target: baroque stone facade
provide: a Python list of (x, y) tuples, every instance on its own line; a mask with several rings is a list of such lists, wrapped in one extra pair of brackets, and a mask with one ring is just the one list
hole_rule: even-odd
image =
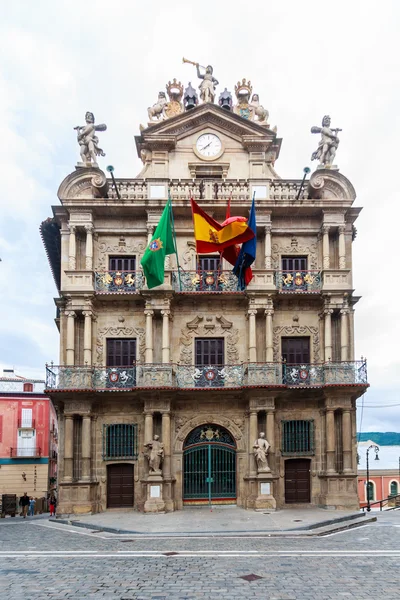
[[(356, 298), (352, 285), (352, 231), (360, 209), (354, 207), (355, 193), (351, 184), (337, 169), (319, 168), (301, 188), (301, 181), (282, 180), (273, 168), (282, 142), (267, 123), (267, 112), (261, 106), (254, 119), (208, 102), (159, 118), (165, 106), (163, 101), (148, 110), (151, 122), (136, 138), (138, 153), (146, 164), (138, 178), (111, 181), (96, 165), (80, 166), (61, 183), (53, 218), (42, 223), (42, 234), (59, 291), (57, 324), (60, 332), (60, 364), (48, 366), (46, 387), (60, 414), (59, 513), (66, 514), (102, 511), (112, 507), (127, 507), (147, 511), (179, 510), (185, 505), (205, 503), (236, 503), (244, 508), (271, 509), (300, 504), (357, 509), (356, 400), (367, 388), (365, 361), (355, 361), (353, 320)], [(256, 193), (257, 251), (253, 279), (245, 291), (238, 291), (229, 264), (214, 255), (197, 257), (190, 211), (190, 196), (217, 220), (224, 221), (228, 198), (233, 214), (247, 216), (252, 195)], [(173, 204), (180, 272), (174, 254), (166, 262), (164, 285), (148, 290), (139, 263), (162, 213), (169, 191)], [(252, 445), (264, 431), (268, 442), (268, 472), (258, 472)], [(204, 133), (219, 141), (216, 156), (202, 156), (197, 141)], [(159, 448), (160, 471), (149, 472), (148, 448)]]

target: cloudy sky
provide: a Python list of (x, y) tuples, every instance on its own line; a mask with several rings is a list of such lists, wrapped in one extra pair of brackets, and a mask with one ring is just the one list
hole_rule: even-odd
[(239, 78), (249, 78), (283, 140), (281, 156), (275, 167), (282, 177), (301, 178), (303, 166), (316, 166), (309, 161), (318, 139), (310, 134), (311, 125), (319, 125), (323, 114), (331, 114), (333, 127), (343, 128), (336, 163), (355, 186), (358, 196), (356, 205), (365, 207), (357, 223), (358, 235), (353, 246), (356, 294), (362, 296), (356, 311), (357, 356), (367, 356), (371, 388), (365, 396), (361, 430), (400, 431), (400, 358), (395, 348), (399, 334), (399, 309), (400, 275), (392, 261), (399, 252), (399, 197), (397, 180), (400, 137), (400, 51), (399, 44), (400, 4), (397, 0), (363, 1), (266, 0), (249, 2), (182, 2), (107, 0), (52, 0), (0, 0), (0, 161), (2, 176), (0, 203), (0, 368), (14, 367), (22, 375), (44, 377), (44, 362), (58, 359), (58, 332), (53, 322), (55, 289), (38, 231), (40, 222), (51, 215), (59, 182), (73, 170), (79, 154), (73, 127), (83, 123), (86, 110), (94, 111), (97, 121), (107, 123), (108, 130), (100, 138), (107, 155), (100, 165), (114, 164), (118, 177), (135, 177), (142, 167), (134, 149), (134, 136), (147, 117), (146, 108), (155, 102), (159, 90), (174, 76), (184, 83), (196, 80), (194, 67), (182, 64), (182, 56), (203, 64), (213, 64), (220, 87), (232, 90)]

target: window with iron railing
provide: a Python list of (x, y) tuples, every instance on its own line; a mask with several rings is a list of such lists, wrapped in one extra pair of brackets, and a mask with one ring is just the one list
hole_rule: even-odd
[(282, 455), (314, 455), (315, 451), (314, 444), (314, 420), (290, 420), (288, 421), (282, 421)]
[(137, 444), (137, 424), (112, 424), (110, 425), (104, 425), (103, 432), (103, 460), (117, 460), (136, 459), (138, 455)]

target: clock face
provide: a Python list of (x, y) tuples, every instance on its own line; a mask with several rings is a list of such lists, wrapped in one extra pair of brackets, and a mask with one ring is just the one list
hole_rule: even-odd
[(221, 152), (222, 146), (221, 141), (217, 135), (209, 133), (207, 133), (200, 136), (197, 141), (196, 146), (197, 151), (204, 157), (212, 157), (216, 156)]

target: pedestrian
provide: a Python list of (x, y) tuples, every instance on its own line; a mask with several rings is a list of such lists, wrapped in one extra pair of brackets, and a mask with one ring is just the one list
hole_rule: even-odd
[(23, 518), (26, 518), (30, 501), (29, 497), (27, 496), (27, 492), (24, 492), (24, 495), (20, 498), (20, 502), (22, 509), (22, 514)]
[(36, 502), (34, 498), (32, 497), (30, 497), (29, 505), (28, 516), (34, 516), (35, 510), (35, 504)]
[(49, 503), (50, 517), (53, 516), (55, 516), (56, 507), (57, 503), (55, 496), (53, 494), (50, 496)]

